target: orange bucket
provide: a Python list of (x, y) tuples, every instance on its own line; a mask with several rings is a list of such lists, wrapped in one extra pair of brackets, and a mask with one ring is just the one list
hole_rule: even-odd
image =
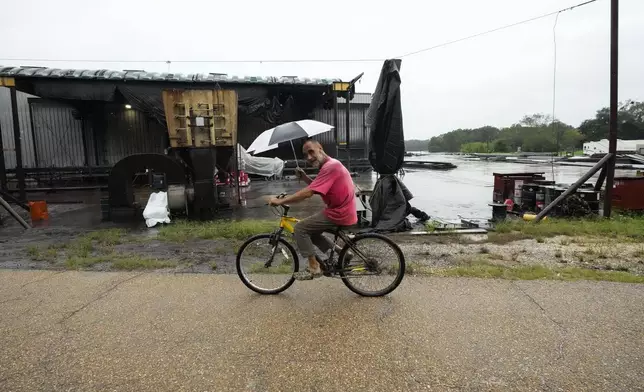
[(49, 218), (48, 210), (46, 201), (35, 201), (27, 203), (29, 204), (31, 217), (32, 221), (48, 220)]

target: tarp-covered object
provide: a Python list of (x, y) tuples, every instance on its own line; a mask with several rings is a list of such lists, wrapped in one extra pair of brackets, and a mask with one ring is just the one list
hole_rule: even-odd
[(401, 64), (401, 60), (386, 60), (383, 65), (379, 79), (368, 111), (367, 118), (371, 131), (369, 143), (369, 160), (374, 170), (381, 174), (396, 174), (403, 166), (405, 149), (400, 90), (401, 81), (399, 71)]
[(411, 230), (411, 225), (406, 217), (410, 213), (408, 201), (413, 197), (411, 193), (401, 181), (395, 175), (388, 175), (380, 178), (375, 185), (370, 201), (370, 205), (372, 212), (371, 226), (373, 231), (392, 232)]
[(238, 144), (238, 153), (240, 164), (239, 169), (247, 173), (269, 177), (274, 176), (281, 177), (284, 167), (284, 161), (278, 158), (257, 157), (249, 154), (242, 146)]
[(412, 214), (422, 221), (429, 218), (425, 213), (412, 207), (408, 202), (414, 197), (411, 193), (396, 175), (402, 168), (405, 150), (400, 91), (401, 81), (399, 71), (401, 64), (400, 60), (386, 60), (383, 65), (378, 83), (369, 108), (368, 119), (371, 130), (369, 145), (369, 158), (373, 169), (381, 175), (375, 185), (370, 201), (372, 213), (371, 230), (383, 232), (409, 231), (412, 227), (407, 218), (408, 214)]

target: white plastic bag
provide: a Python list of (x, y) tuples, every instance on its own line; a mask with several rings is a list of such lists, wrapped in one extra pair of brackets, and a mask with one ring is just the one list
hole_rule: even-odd
[(146, 225), (149, 227), (153, 227), (159, 223), (170, 223), (168, 204), (167, 193), (165, 192), (155, 192), (150, 195), (146, 206), (143, 212), (143, 216), (146, 221)]

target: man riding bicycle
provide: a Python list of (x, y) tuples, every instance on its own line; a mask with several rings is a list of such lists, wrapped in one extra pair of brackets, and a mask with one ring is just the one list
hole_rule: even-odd
[[(318, 193), (326, 205), (325, 209), (302, 220), (296, 224), (294, 235), (298, 247), (303, 256), (308, 258), (309, 266), (305, 271), (296, 275), (296, 279), (303, 280), (312, 279), (322, 276), (322, 271), (315, 252), (314, 243), (324, 254), (334, 246), (332, 242), (322, 235), (323, 231), (332, 230), (339, 226), (350, 226), (357, 223), (357, 212), (355, 202), (355, 191), (353, 181), (348, 171), (340, 161), (330, 157), (325, 153), (321, 144), (315, 140), (307, 139), (303, 146), (303, 152), (306, 159), (313, 167), (319, 167), (319, 173), (313, 181), (300, 167), (296, 168), (296, 176), (306, 182), (309, 185), (294, 194), (281, 199), (271, 198), (269, 204), (274, 206), (296, 203), (307, 199)], [(339, 252), (340, 247), (335, 247), (334, 251)]]

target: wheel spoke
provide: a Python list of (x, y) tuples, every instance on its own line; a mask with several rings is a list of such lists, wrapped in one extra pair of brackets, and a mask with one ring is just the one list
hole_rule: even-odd
[(282, 240), (276, 243), (271, 244), (271, 240), (269, 236), (256, 238), (240, 247), (240, 252), (237, 257), (237, 262), (238, 272), (241, 278), (247, 286), (255, 291), (266, 294), (276, 293), (283, 290), (292, 284), (293, 280), (293, 274), (297, 268), (297, 257), (289, 246)]
[(347, 286), (354, 291), (362, 295), (374, 296), (383, 295), (393, 290), (400, 282), (404, 273), (404, 258), (398, 246), (386, 237), (373, 234), (357, 236), (345, 253), (353, 256), (350, 263), (344, 267), (341, 273)]

